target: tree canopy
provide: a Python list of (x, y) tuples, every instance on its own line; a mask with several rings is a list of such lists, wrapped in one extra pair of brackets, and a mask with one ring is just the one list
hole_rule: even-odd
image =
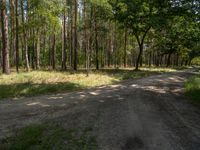
[(200, 25), (200, 2), (197, 0), (164, 0), (162, 1), (156, 0), (65, 0), (8, 0), (10, 1), (1, 0), (1, 12), (0, 53), (1, 65), (3, 70), (16, 66), (18, 71), (20, 66), (21, 68), (26, 66), (27, 70), (44, 68), (65, 70), (67, 69), (86, 68), (88, 71), (90, 67), (98, 69), (108, 67), (135, 67), (137, 71), (141, 65), (146, 65), (168, 66), (175, 65), (187, 65), (191, 64), (192, 60), (200, 55), (199, 49)]

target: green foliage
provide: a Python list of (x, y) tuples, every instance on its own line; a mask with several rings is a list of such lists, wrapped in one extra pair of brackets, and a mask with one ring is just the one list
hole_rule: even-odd
[(192, 64), (195, 65), (199, 65), (200, 67), (200, 57), (196, 57), (192, 60)]
[(185, 83), (186, 91), (186, 95), (190, 98), (191, 98), (192, 101), (196, 104), (200, 105), (200, 75), (196, 75), (198, 76), (193, 77), (187, 81), (186, 85)]
[(127, 27), (131, 29), (133, 33), (138, 35), (139, 36), (143, 33), (145, 33), (148, 28), (153, 27), (164, 24), (164, 21), (169, 17), (165, 16), (167, 12), (166, 11), (167, 5), (166, 1), (162, 1), (162, 3), (159, 3), (155, 0), (148, 1), (146, 0), (134, 0), (136, 1), (130, 0), (110, 0), (110, 2), (113, 7), (114, 14), (116, 19), (120, 22), (124, 23)]
[(30, 125), (19, 130), (11, 137), (4, 139), (0, 142), (0, 149), (7, 150), (29, 150), (33, 149), (42, 150), (73, 150), (96, 150), (97, 148), (97, 144), (95, 139), (91, 134), (91, 129), (88, 128), (83, 130), (78, 130), (74, 129), (70, 130), (66, 130), (60, 126), (56, 125), (43, 124), (41, 125)]
[(109, 5), (108, 0), (89, 0), (90, 3), (94, 10), (92, 11), (96, 11), (93, 13), (96, 15), (92, 16), (96, 18), (94, 19), (101, 20), (107, 20), (112, 18), (112, 8), (110, 4)]
[(156, 30), (156, 34), (154, 34), (155, 41), (153, 47), (159, 51), (163, 54), (179, 54), (183, 60), (191, 60), (195, 57), (200, 55), (199, 44), (199, 34), (200, 36), (199, 24), (187, 20), (187, 18), (183, 16), (177, 16), (167, 22), (165, 26), (161, 29)]
[(98, 6), (103, 7), (103, 8), (111, 11), (112, 9), (111, 5), (109, 4), (108, 0), (89, 0), (90, 2), (91, 3)]
[[(98, 58), (100, 67), (111, 66), (122, 66), (125, 61), (128, 66), (134, 66), (138, 67), (139, 62), (143, 63), (147, 65), (147, 60), (150, 64), (157, 65), (166, 65), (166, 56), (170, 55), (173, 62), (177, 61), (176, 65), (190, 64), (191, 60), (200, 55), (200, 42), (199, 1), (195, 0), (143, 0), (77, 0), (77, 24), (75, 28), (75, 0), (23, 0), (18, 2), (19, 39), (19, 67), (24, 67), (34, 69), (53, 67), (52, 63), (55, 59), (56, 68), (59, 68), (66, 59), (67, 68), (73, 68), (72, 62), (75, 61), (81, 69), (85, 65), (87, 60), (92, 67), (98, 62), (94, 61)], [(16, 64), (15, 57), (15, 36), (16, 18), (15, 12), (8, 9), (16, 10), (13, 1), (6, 1), (8, 14), (9, 48), (10, 46), (10, 63), (13, 68)], [(73, 61), (75, 40), (73, 39), (77, 39), (77, 59)], [(64, 30), (66, 33), (66, 38), (62, 35)], [(0, 49), (2, 49), (2, 40), (0, 40)], [(77, 35), (73, 30), (77, 28)], [(55, 34), (55, 45), (53, 38)], [(86, 59), (87, 55), (91, 58)], [(27, 51), (28, 55), (25, 55)], [(35, 67), (39, 65), (41, 67)], [(63, 24), (65, 21), (66, 25)]]
[(51, 29), (53, 28), (54, 30), (54, 32), (60, 29), (61, 27), (61, 23), (59, 18), (58, 18), (61, 13), (63, 8), (62, 1), (63, 0), (50, 0), (52, 1), (46, 0), (29, 0), (29, 11), (33, 13), (29, 13), (30, 16), (28, 17), (35, 19), (31, 19), (28, 23), (29, 28), (40, 28), (45, 27)]

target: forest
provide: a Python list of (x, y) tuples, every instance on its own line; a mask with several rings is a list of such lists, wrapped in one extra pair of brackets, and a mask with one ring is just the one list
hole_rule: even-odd
[(200, 0), (0, 0), (0, 150), (199, 150), (200, 146), (200, 11)]
[(28, 71), (35, 70), (71, 70), (86, 69), (84, 70), (94, 69), (98, 70), (104, 68), (134, 68), (138, 70), (140, 66), (163, 66), (167, 67), (176, 66), (183, 66), (199, 64), (200, 48), (200, 2), (197, 0), (163, 0), (162, 2), (158, 0), (65, 0), (0, 0), (1, 11), (0, 22), (0, 67), (3, 73), (8, 74), (12, 71), (20, 72), (20, 69)]

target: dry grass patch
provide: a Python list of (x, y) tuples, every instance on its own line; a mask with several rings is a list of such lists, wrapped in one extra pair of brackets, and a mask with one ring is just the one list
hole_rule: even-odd
[(165, 72), (170, 72), (175, 71), (175, 69), (157, 68), (142, 68), (141, 71), (134, 71), (131, 69), (116, 69), (118, 70), (110, 69), (106, 69), (99, 71), (91, 71), (89, 77), (86, 77), (85, 71), (80, 71), (76, 73), (70, 72), (64, 72), (46, 71), (42, 71), (22, 72), (18, 74), (13, 72), (11, 75), (0, 75), (0, 98), (16, 97), (25, 96), (30, 96), (43, 94), (54, 93), (59, 93), (72, 91), (100, 86), (115, 83), (119, 81), (136, 78), (148, 76), (156, 73)]

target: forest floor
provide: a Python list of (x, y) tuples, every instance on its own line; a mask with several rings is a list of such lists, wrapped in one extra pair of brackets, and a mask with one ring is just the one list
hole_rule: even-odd
[[(99, 150), (135, 150), (133, 149), (143, 150), (200, 150), (200, 108), (190, 103), (184, 95), (184, 84), (186, 80), (196, 74), (197, 74), (193, 68), (188, 70), (154, 75), (147, 77), (133, 80), (131, 79), (114, 85), (104, 86), (82, 91), (63, 94), (51, 95), (46, 95), (28, 98), (20, 98), (17, 100), (12, 100), (0, 101), (0, 137), (1, 139), (12, 135), (16, 130), (31, 124), (55, 124), (61, 126), (66, 130), (75, 129), (81, 130), (90, 129), (91, 135), (95, 140), (90, 139), (88, 143), (94, 143), (90, 141), (96, 141)], [(78, 140), (79, 149), (89, 149), (85, 143)], [(70, 142), (64, 141), (62, 144), (68, 145)], [(86, 148), (80, 148), (83, 144)], [(3, 141), (4, 145), (7, 141)], [(82, 138), (86, 140), (88, 138)]]
[(129, 69), (104, 69), (97, 71), (91, 70), (88, 77), (86, 77), (86, 72), (82, 70), (75, 73), (71, 71), (65, 71), (61, 72), (57, 71), (38, 71), (26, 72), (20, 71), (20, 73), (16, 73), (14, 72), (10, 75), (0, 75), (0, 99), (7, 98), (15, 98), (24, 96), (27, 97), (51, 93), (51, 94), (71, 92), (95, 87), (99, 86), (112, 84), (117, 82), (122, 81), (129, 79), (144, 77), (154, 74), (158, 73), (173, 72), (177, 69), (165, 68), (143, 68), (139, 71), (134, 71), (132, 67)]

